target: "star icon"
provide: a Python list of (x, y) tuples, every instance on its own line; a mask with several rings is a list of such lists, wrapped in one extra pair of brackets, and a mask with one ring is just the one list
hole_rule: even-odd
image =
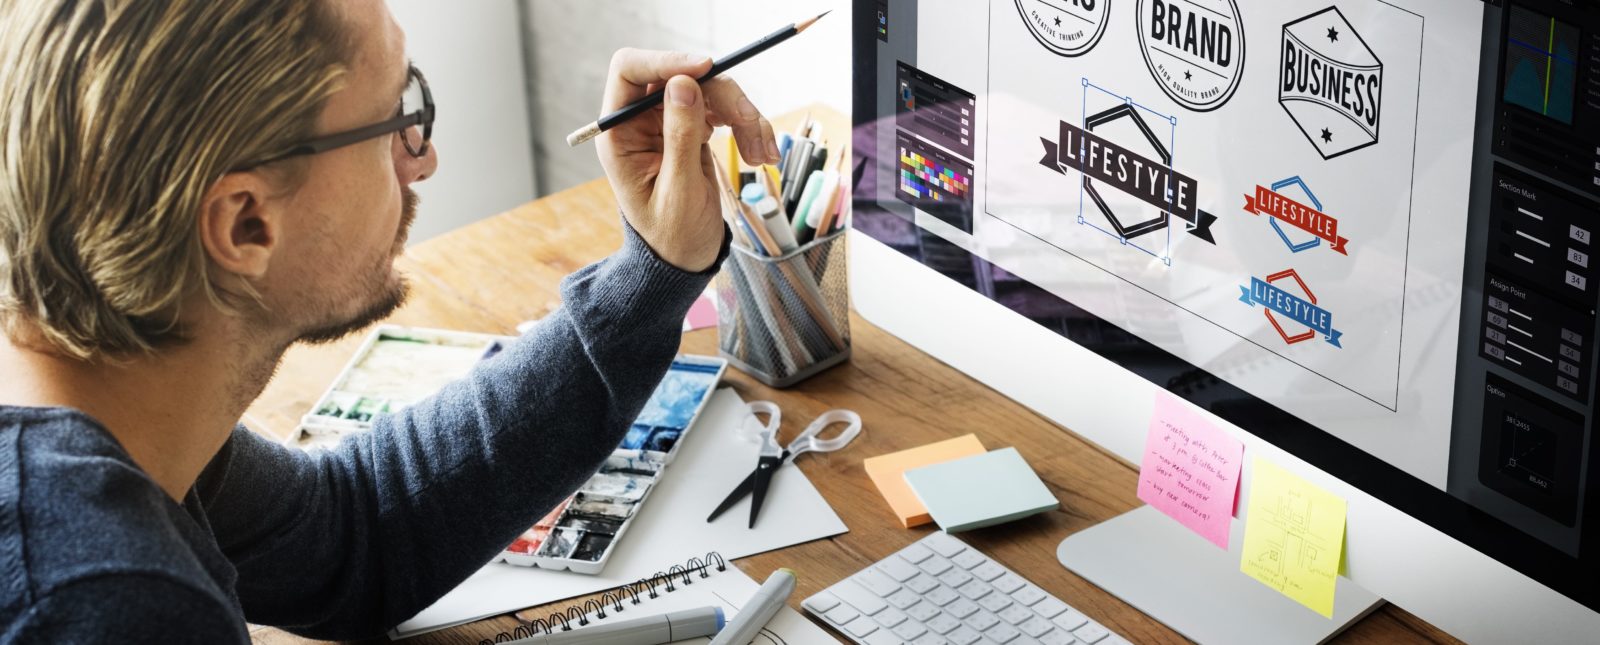
[(1060, 17), (1058, 16), (1054, 18), (1054, 24), (1056, 27), (1060, 27), (1062, 22)]
[(1329, 27), (1326, 35), (1330, 42), (1336, 42), (1338, 39), (1338, 31), (1333, 27)]
[(1192, 80), (1192, 72), (1187, 70), (1184, 73), (1185, 80)]
[(1333, 136), (1331, 132), (1328, 128), (1323, 128), (1321, 132), (1321, 136), (1322, 140), (1326, 143), (1331, 143)]

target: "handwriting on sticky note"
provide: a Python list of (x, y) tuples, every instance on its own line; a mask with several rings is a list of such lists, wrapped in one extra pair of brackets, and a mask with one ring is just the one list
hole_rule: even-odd
[(1347, 505), (1345, 500), (1264, 459), (1256, 458), (1253, 464), (1241, 566), (1242, 571), (1328, 618), (1332, 617), (1336, 583), (1343, 552)]
[(1170, 395), (1159, 394), (1149, 428), (1140, 474), (1138, 497), (1222, 548), (1227, 549), (1240, 469), (1242, 464), (1243, 445)]

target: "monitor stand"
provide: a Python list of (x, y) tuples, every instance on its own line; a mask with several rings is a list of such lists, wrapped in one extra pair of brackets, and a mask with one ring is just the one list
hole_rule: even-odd
[(1202, 644), (1309, 644), (1325, 642), (1378, 607), (1384, 601), (1342, 576), (1338, 578), (1333, 619), (1328, 619), (1240, 572), (1239, 566), (1244, 523), (1235, 521), (1230, 551), (1224, 551), (1155, 509), (1145, 505), (1067, 537), (1058, 547), (1057, 557), (1065, 567), (1192, 640)]

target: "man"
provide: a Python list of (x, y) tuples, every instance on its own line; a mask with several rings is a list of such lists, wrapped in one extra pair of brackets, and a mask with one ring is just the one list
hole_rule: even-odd
[(598, 150), (627, 224), (622, 249), (563, 281), (564, 306), (520, 341), (435, 397), (377, 420), (373, 431), (316, 456), (287, 449), (235, 425), (292, 343), (337, 338), (385, 316), (403, 300), (405, 281), (393, 268), (417, 204), (409, 186), (435, 172), (430, 96), (404, 56), (403, 35), (380, 0), (8, 0), (0, 8), (0, 454), (0, 642), (248, 643), (245, 620), (320, 638), (372, 637), (416, 613), (461, 581), (588, 477), (621, 438), (671, 361), (682, 317), (727, 248), (705, 144), (713, 124), (730, 124), (751, 163), (777, 157), (771, 128), (731, 80), (694, 84), (711, 61), (678, 54), (624, 50), (614, 57), (603, 108), (606, 112), (665, 85), (665, 107), (600, 138)]

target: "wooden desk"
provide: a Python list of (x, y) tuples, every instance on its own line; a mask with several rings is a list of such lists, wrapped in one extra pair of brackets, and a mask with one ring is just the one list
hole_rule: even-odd
[[(838, 406), (858, 411), (866, 422), (863, 435), (843, 452), (806, 455), (797, 462), (850, 528), (847, 534), (738, 560), (736, 564), (758, 582), (781, 565), (800, 571), (800, 582), (789, 604), (799, 610), (799, 601), (924, 536), (931, 528), (901, 529), (860, 466), (864, 458), (974, 432), (990, 447), (1016, 446), (1062, 503), (1058, 510), (1013, 523), (963, 534), (963, 539), (1136, 643), (1183, 642), (1181, 636), (1057, 564), (1055, 547), (1066, 536), (1135, 507), (1136, 466), (1107, 453), (852, 314), (853, 360), (786, 391), (775, 391), (730, 368), (727, 382), (747, 400), (772, 399), (784, 408), (782, 435), (784, 442), (818, 414)], [(399, 263), (412, 280), (410, 302), (389, 320), (399, 324), (510, 334), (518, 322), (544, 316), (558, 306), (557, 282), (565, 275), (616, 250), (621, 242), (616, 204), (603, 178), (457, 230), (409, 249)], [(329, 345), (291, 349), (274, 381), (244, 417), (252, 428), (279, 437), (286, 436), (355, 351), (359, 336)], [(1336, 639), (1345, 643), (1457, 642), (1396, 606), (1385, 606)], [(476, 643), (518, 624), (508, 615), (413, 638), (410, 643)], [(715, 355), (717, 350), (715, 329), (685, 333), (681, 351)], [(301, 643), (306, 641), (266, 627), (252, 631), (258, 643)], [(848, 124), (841, 115), (820, 109), (830, 133), (848, 132)], [(790, 131), (802, 116), (798, 112), (778, 121), (781, 131)]]

